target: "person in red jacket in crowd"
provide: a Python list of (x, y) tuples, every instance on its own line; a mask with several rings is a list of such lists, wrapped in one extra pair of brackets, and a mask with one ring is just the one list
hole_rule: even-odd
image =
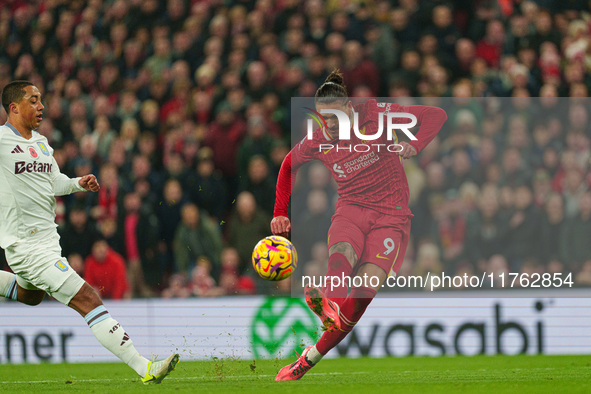
[(100, 239), (93, 244), (91, 254), (85, 259), (84, 278), (87, 282), (98, 291), (102, 298), (111, 299), (119, 299), (128, 298), (130, 289), (127, 277), (127, 270), (123, 257), (112, 249), (105, 240)]
[[(337, 116), (330, 113), (319, 114), (324, 120), (324, 125), (316, 130), (310, 138), (305, 137), (288, 154), (283, 161), (277, 182), (275, 208), (271, 228), (274, 235), (290, 236), (291, 224), (288, 214), (291, 185), (300, 166), (312, 160), (319, 160), (330, 170), (338, 186), (338, 201), (328, 234), (329, 259), (327, 277), (364, 277), (377, 278), (377, 283), (352, 286), (350, 293), (347, 283), (337, 287), (327, 286), (324, 290), (313, 286), (305, 287), (306, 303), (320, 318), (326, 331), (316, 344), (307, 347), (297, 361), (281, 369), (274, 380), (299, 380), (333, 348), (345, 338), (362, 316), (391, 271), (398, 272), (403, 261), (409, 239), (411, 212), (408, 206), (409, 188), (401, 160), (417, 156), (440, 131), (448, 116), (442, 108), (416, 105), (404, 106), (394, 103), (378, 103), (373, 98), (355, 106), (349, 99), (342, 75), (336, 69), (327, 77), (326, 81), (317, 91), (315, 97), (316, 111), (338, 110), (350, 119), (358, 118), (358, 127), (366, 140), (354, 134), (348, 139), (339, 139), (340, 130)], [(398, 149), (392, 151), (378, 150), (380, 144), (368, 145), (367, 141), (381, 138), (378, 142), (393, 142), (383, 135), (375, 137), (381, 129), (378, 120), (382, 113), (397, 113), (412, 114), (420, 128), (410, 142), (397, 142)], [(374, 148), (370, 153), (365, 149), (360, 154), (352, 145)], [(399, 118), (393, 118), (395, 124), (409, 123)]]

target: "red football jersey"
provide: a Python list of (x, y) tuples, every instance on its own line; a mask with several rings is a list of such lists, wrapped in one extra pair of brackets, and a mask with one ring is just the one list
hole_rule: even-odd
[[(320, 160), (331, 172), (337, 183), (339, 198), (336, 206), (352, 204), (369, 208), (388, 215), (411, 215), (408, 205), (409, 189), (401, 158), (395, 153), (387, 150), (386, 146), (397, 143), (397, 139), (388, 141), (385, 129), (379, 139), (366, 141), (359, 138), (352, 131), (350, 140), (331, 139), (320, 129), (316, 129), (311, 140), (305, 137), (293, 148), (284, 161), (278, 178), (276, 203), (274, 216), (286, 216), (290, 192), (290, 181), (302, 164), (312, 160)], [(359, 130), (361, 134), (372, 135), (376, 134), (379, 126), (378, 121), (379, 113), (411, 113), (417, 117), (417, 124), (422, 126), (416, 134), (417, 140), (410, 143), (419, 152), (431, 141), (440, 129), (447, 117), (442, 109), (434, 107), (418, 106), (401, 106), (397, 104), (379, 104), (373, 99), (355, 106), (359, 121)], [(410, 123), (408, 118), (395, 118), (393, 123)], [(355, 145), (359, 149), (367, 152), (355, 151)], [(366, 149), (360, 145), (370, 145)]]

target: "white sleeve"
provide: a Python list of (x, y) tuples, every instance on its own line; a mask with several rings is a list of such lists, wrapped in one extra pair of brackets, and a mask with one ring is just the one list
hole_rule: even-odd
[(67, 195), (76, 192), (81, 191), (85, 191), (85, 189), (79, 185), (80, 177), (76, 178), (70, 178), (64, 174), (60, 173), (59, 167), (56, 161), (52, 155), (52, 165), (51, 178), (53, 186), (54, 196), (60, 196)]

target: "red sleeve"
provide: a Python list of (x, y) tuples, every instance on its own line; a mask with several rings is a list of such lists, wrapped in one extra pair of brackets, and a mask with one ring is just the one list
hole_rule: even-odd
[(408, 106), (402, 107), (402, 110), (415, 115), (417, 119), (417, 124), (421, 126), (415, 135), (417, 139), (416, 141), (411, 141), (410, 145), (416, 148), (418, 153), (422, 151), (433, 139), (436, 136), (447, 119), (447, 114), (442, 108), (429, 106), (414, 105), (412, 106)]
[(314, 159), (314, 155), (309, 148), (308, 139), (304, 139), (299, 143), (287, 154), (282, 163), (278, 176), (276, 188), (276, 197), (273, 217), (282, 216), (288, 217), (288, 211), (289, 201), (291, 194), (291, 188), (295, 181), (298, 169), (302, 165), (306, 162)]
[(288, 217), (288, 209), (291, 192), (291, 186), (295, 180), (295, 176), (297, 173), (297, 168), (294, 168), (293, 173), (291, 162), (292, 152), (290, 151), (283, 160), (278, 176), (276, 188), (276, 197), (273, 217), (282, 216)]

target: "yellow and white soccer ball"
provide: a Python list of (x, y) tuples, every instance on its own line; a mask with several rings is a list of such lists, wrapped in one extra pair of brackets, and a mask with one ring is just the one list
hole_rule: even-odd
[(255, 270), (263, 279), (274, 281), (278, 281), (283, 280), (291, 276), (292, 272), (296, 269), (297, 263), (297, 253), (293, 244), (286, 238), (279, 236), (268, 236), (257, 243), (252, 254), (252, 263)]

